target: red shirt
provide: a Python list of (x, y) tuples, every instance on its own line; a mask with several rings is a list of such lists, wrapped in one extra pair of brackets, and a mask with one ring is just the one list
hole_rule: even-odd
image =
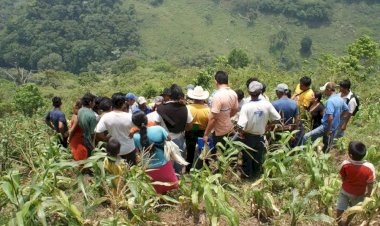
[(342, 180), (343, 182), (342, 187), (344, 191), (355, 196), (361, 196), (365, 194), (366, 190), (367, 184), (373, 183), (375, 180), (375, 170), (374, 165), (366, 161), (345, 160), (342, 164), (340, 171), (340, 175), (342, 176)]

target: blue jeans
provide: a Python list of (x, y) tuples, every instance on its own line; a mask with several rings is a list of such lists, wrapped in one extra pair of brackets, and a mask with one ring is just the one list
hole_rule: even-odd
[(302, 145), (306, 144), (307, 140), (309, 139), (313, 142), (320, 137), (324, 136), (323, 137), (323, 143), (324, 145), (323, 150), (325, 153), (328, 152), (333, 144), (334, 138), (334, 131), (329, 138), (326, 134), (326, 132), (327, 132), (323, 125), (320, 125), (320, 126), (307, 133), (303, 136), (302, 143)]
[[(181, 135), (181, 136), (177, 138), (172, 140), (179, 148), (181, 151), (181, 156), (185, 158), (186, 154), (185, 149), (185, 139), (184, 135)], [(182, 170), (183, 166), (175, 162), (173, 162), (173, 166), (176, 174), (182, 175)]]

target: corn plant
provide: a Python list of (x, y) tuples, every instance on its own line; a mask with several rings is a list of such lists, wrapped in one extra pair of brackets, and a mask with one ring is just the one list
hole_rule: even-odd
[(303, 197), (300, 197), (299, 192), (296, 188), (292, 192), (292, 200), (290, 204), (285, 208), (285, 212), (289, 213), (291, 218), (290, 226), (296, 226), (298, 223), (306, 221), (312, 221), (325, 222), (331, 224), (335, 221), (335, 219), (326, 215), (322, 214), (309, 213), (305, 207), (310, 205), (313, 197), (317, 196), (318, 192), (315, 190), (313, 190), (307, 194)]
[(376, 224), (377, 220), (380, 210), (380, 183), (376, 183), (370, 197), (366, 197), (363, 202), (359, 203), (355, 206), (348, 208), (343, 214), (342, 218), (346, 221), (348, 217), (352, 216), (357, 215), (360, 220), (361, 224), (361, 226), (371, 225)]

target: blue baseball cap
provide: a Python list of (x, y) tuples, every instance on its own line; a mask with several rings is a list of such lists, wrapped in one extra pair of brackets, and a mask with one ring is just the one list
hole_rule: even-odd
[(136, 100), (136, 96), (132, 93), (128, 93), (127, 95), (126, 93), (126, 99), (135, 100)]

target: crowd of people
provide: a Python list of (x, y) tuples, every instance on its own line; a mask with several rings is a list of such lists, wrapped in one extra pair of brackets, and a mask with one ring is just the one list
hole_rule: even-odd
[[(268, 141), (265, 136), (268, 131), (297, 131), (289, 143), (291, 148), (323, 137), (323, 152), (329, 152), (334, 143), (334, 138), (339, 138), (343, 136), (351, 117), (359, 110), (359, 99), (351, 90), (350, 80), (343, 80), (337, 85), (333, 82), (328, 82), (317, 90), (312, 90), (310, 78), (306, 76), (301, 78), (293, 93), (287, 84), (281, 83), (274, 89), (277, 99), (271, 102), (266, 95), (266, 85), (257, 78), (249, 78), (246, 83), (246, 91), (230, 89), (227, 72), (219, 71), (215, 75), (216, 91), (211, 94), (200, 86), (187, 85), (185, 94), (180, 86), (174, 84), (167, 88), (149, 104), (145, 97), (138, 97), (131, 93), (116, 93), (110, 97), (97, 97), (89, 92), (74, 104), (69, 127), (61, 108), (62, 102), (58, 96), (52, 99), (54, 109), (48, 112), (45, 122), (60, 134), (60, 142), (65, 148), (69, 144), (74, 160), (83, 160), (89, 157), (96, 144), (101, 141), (106, 143), (105, 148), (108, 155), (104, 162), (104, 167), (110, 174), (121, 175), (124, 162), (133, 165), (140, 161), (146, 166), (148, 175), (155, 181), (170, 183), (173, 186), (153, 185), (158, 193), (163, 193), (178, 187), (178, 177), (194, 168), (201, 168), (197, 159), (200, 146), (209, 145), (215, 161), (217, 161), (216, 150), (219, 145), (226, 145), (226, 138), (237, 139), (252, 149), (242, 152), (242, 178), (254, 179), (260, 177), (263, 172), (262, 166), (265, 159), (266, 145)], [(350, 205), (354, 204), (370, 191), (370, 185), (374, 180), (375, 174), (373, 165), (363, 160), (366, 150), (365, 145), (354, 140), (349, 146), (350, 160), (345, 161), (340, 171), (343, 181), (342, 189), (338, 203), (338, 217)], [(164, 157), (165, 142), (169, 140), (174, 142), (182, 152), (181, 153), (189, 164), (185, 167)], [(137, 159), (137, 153), (144, 151), (148, 153), (141, 160)], [(321, 101), (323, 94), (327, 99), (324, 105)]]

